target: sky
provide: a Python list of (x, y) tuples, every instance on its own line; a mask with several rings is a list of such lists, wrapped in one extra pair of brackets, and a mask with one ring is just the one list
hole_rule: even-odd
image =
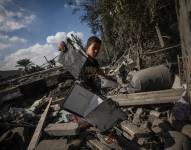
[[(76, 13), (73, 12), (74, 5), (68, 5), (67, 0), (0, 0), (0, 70), (6, 70), (17, 69), (15, 67), (18, 60), (26, 58), (30, 59), (34, 64), (40, 65), (46, 62), (43, 57), (45, 56), (49, 59), (54, 58), (58, 53), (57, 47), (59, 42), (63, 40), (72, 33), (76, 35), (82, 39), (84, 44), (90, 35), (91, 36), (90, 28), (84, 23), (81, 24), (80, 17), (83, 13), (82, 9)], [(69, 0), (79, 5), (80, 0)]]

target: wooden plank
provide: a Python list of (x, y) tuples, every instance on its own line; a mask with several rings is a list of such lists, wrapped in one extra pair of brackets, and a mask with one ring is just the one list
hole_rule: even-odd
[(61, 97), (61, 98), (53, 100), (52, 103), (52, 105), (58, 104), (62, 105), (64, 103), (65, 97)]
[(170, 89), (168, 90), (155, 91), (149, 92), (145, 92), (129, 94), (125, 94), (114, 96), (108, 97), (110, 98), (118, 103), (119, 103), (120, 106), (124, 106), (139, 105), (157, 104), (166, 103), (173, 103), (180, 99), (181, 96), (184, 91), (184, 89)]
[(156, 53), (165, 51), (170, 50), (174, 48), (179, 48), (180, 46), (180, 44), (176, 44), (178, 45), (174, 45), (169, 47), (163, 48), (153, 51), (147, 51), (144, 53), (142, 54), (146, 55)]
[(52, 97), (49, 97), (49, 102), (45, 110), (41, 116), (41, 117), (35, 130), (31, 140), (27, 149), (28, 150), (34, 150), (36, 147), (39, 141), (41, 134), (42, 129), (44, 125), (48, 112), (52, 101)]
[(160, 30), (158, 26), (155, 26), (155, 27), (158, 37), (160, 45), (162, 48), (165, 46), (162, 36)]
[(29, 74), (13, 79), (14, 80), (19, 80), (24, 78), (28, 78), (32, 76), (38, 75), (50, 72), (54, 72), (55, 71), (63, 68), (63, 66), (60, 66), (52, 68), (45, 70), (40, 71), (33, 73)]
[(179, 55), (177, 55), (177, 59), (178, 67), (179, 76), (181, 84), (182, 84), (182, 80), (183, 81), (182, 79), (184, 78), (181, 76), (181, 66), (180, 61), (181, 57), (180, 59)]

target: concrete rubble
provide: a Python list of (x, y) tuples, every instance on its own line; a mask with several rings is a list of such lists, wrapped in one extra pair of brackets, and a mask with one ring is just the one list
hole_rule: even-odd
[[(48, 103), (48, 99), (46, 95), (52, 91), (53, 100), (44, 126), (43, 126), (40, 139), (36, 147), (38, 149), (44, 149), (44, 147), (48, 147), (50, 149), (97, 149), (101, 150), (118, 149), (127, 149), (130, 147), (134, 149), (182, 149), (190, 149), (190, 134), (191, 129), (190, 118), (190, 105), (186, 102), (184, 94), (184, 88), (174, 89), (168, 89), (157, 91), (153, 91), (127, 94), (120, 93), (113, 95), (109, 94), (107, 97), (115, 101), (123, 112), (127, 114), (127, 118), (123, 121), (107, 131), (102, 133), (95, 127), (93, 127), (83, 119), (63, 109), (63, 105), (66, 95), (66, 91), (70, 89), (73, 83), (72, 76), (66, 80), (61, 82), (55, 82), (50, 86), (46, 86), (46, 91), (36, 92), (32, 94), (26, 94), (28, 97), (18, 95), (17, 99), (14, 94), (6, 98), (6, 93), (1, 100), (1, 107), (3, 107), (0, 118), (0, 126), (3, 130), (1, 131), (0, 144), (4, 149), (8, 148), (8, 143), (13, 140), (15, 135), (12, 131), (18, 127), (28, 131), (28, 138), (24, 138), (22, 133), (17, 133), (19, 137), (23, 137), (22, 143), (21, 140), (18, 149), (22, 148), (26, 149), (32, 137), (35, 126), (37, 126), (39, 118)], [(25, 83), (25, 87), (29, 83), (31, 89), (33, 88), (29, 81)], [(42, 97), (37, 100), (34, 100), (41, 95)], [(19, 143), (18, 138), (14, 143)], [(16, 84), (17, 90), (20, 88)], [(61, 93), (64, 88), (65, 92)], [(170, 143), (169, 140), (175, 141)], [(57, 74), (54, 78), (58, 78)], [(13, 93), (11, 89), (9, 93)], [(10, 132), (6, 134), (7, 130)]]
[(62, 123), (50, 124), (44, 129), (45, 133), (46, 133), (50, 136), (70, 136), (79, 134), (79, 125), (77, 123), (71, 122), (69, 123)]
[[(79, 97), (73, 96), (79, 104), (72, 103), (77, 108), (83, 106), (84, 113), (80, 109), (77, 114), (68, 104), (66, 109), (65, 103), (72, 97), (70, 94), (75, 92), (73, 90), (76, 83), (74, 77), (62, 67), (58, 67), (10, 80), (0, 84), (0, 105), (1, 109), (0, 114), (0, 146), (2, 150), (8, 150), (13, 144), (15, 150), (24, 149), (30, 150), (35, 149), (39, 150), (44, 149), (54, 150), (67, 149), (90, 149), (107, 150), (116, 149), (120, 150), (125, 149), (139, 149), (144, 150), (148, 149), (155, 150), (163, 149), (168, 150), (174, 149), (181, 150), (187, 150), (191, 149), (191, 112), (190, 105), (187, 100), (187, 95), (183, 86), (176, 89), (172, 89), (172, 82), (169, 87), (155, 87), (153, 91), (150, 89), (140, 89), (136, 93), (128, 92), (130, 80), (129, 75), (137, 74), (134, 71), (130, 73), (124, 73), (124, 64), (122, 70), (118, 66), (110, 72), (120, 81), (117, 87), (112, 85), (112, 88), (105, 86), (101, 90), (102, 96), (93, 94), (88, 90), (86, 95), (81, 95), (85, 98), (89, 96), (91, 103), (89, 103), (85, 106)], [(114, 122), (111, 127), (107, 124), (109, 128), (103, 127), (101, 131), (98, 124), (96, 125), (97, 121), (105, 125), (104, 116), (107, 112), (113, 109), (117, 113), (108, 112), (106, 120), (110, 120)], [(103, 99), (110, 99), (107, 104)], [(98, 113), (97, 110), (100, 110), (106, 113)], [(102, 108), (103, 104), (107, 109)], [(120, 69), (123, 73), (119, 74)], [(80, 112), (85, 115), (79, 115)], [(111, 120), (116, 117), (115, 121)], [(113, 107), (110, 110), (109, 106)], [(18, 128), (22, 130), (17, 131)], [(101, 118), (104, 120), (99, 120)]]

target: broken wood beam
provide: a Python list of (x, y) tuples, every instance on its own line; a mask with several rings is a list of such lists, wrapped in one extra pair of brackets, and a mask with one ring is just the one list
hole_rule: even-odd
[(165, 46), (162, 35), (161, 34), (160, 30), (157, 24), (155, 27), (158, 37), (160, 45), (162, 48)]
[(52, 97), (49, 97), (49, 102), (45, 110), (41, 116), (41, 117), (35, 130), (31, 140), (27, 149), (28, 150), (32, 150), (36, 149), (36, 147), (39, 141), (42, 131), (42, 129), (44, 125), (47, 115), (49, 111), (50, 106), (52, 101)]
[(154, 51), (147, 51), (144, 53), (142, 54), (144, 55), (156, 53), (161, 52), (168, 50), (170, 50), (174, 48), (179, 48), (180, 46), (180, 44), (176, 44), (178, 45), (174, 45), (169, 47), (162, 48)]
[(181, 88), (179, 89), (171, 89), (158, 91), (146, 92), (137, 93), (129, 94), (124, 94), (113, 96), (108, 97), (115, 101), (121, 106), (125, 106), (142, 105), (156, 104), (169, 103), (173, 103), (179, 100), (181, 96), (184, 91), (185, 90)]
[(61, 97), (61, 98), (56, 99), (52, 101), (52, 105), (58, 104), (62, 105), (64, 103), (65, 97)]
[(53, 72), (55, 71), (63, 68), (63, 66), (60, 66), (52, 68), (45, 70), (40, 71), (33, 73), (29, 74), (16, 78), (13, 79), (12, 82), (16, 80), (20, 80), (24, 78), (28, 78), (32, 76), (39, 75), (44, 73)]

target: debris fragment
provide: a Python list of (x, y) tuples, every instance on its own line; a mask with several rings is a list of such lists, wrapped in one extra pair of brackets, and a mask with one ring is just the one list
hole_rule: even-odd
[(53, 136), (68, 136), (77, 135), (79, 132), (79, 127), (77, 123), (71, 122), (69, 123), (61, 123), (53, 124), (49, 124), (44, 130), (48, 135)]

